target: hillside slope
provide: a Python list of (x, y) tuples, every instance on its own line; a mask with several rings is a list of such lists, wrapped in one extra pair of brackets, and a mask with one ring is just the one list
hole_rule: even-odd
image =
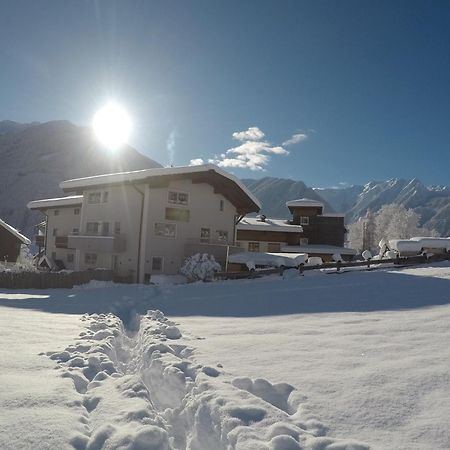
[(66, 179), (127, 170), (136, 170), (161, 166), (156, 162), (128, 146), (115, 153), (105, 150), (98, 144), (89, 128), (79, 127), (65, 121), (56, 121), (40, 124), (19, 124), (9, 121), (2, 121), (0, 125), (0, 218), (18, 228), (27, 236), (32, 236), (34, 224), (43, 217), (38, 213), (29, 211), (25, 206), (29, 201), (35, 199), (60, 196), (62, 192), (59, 187), (59, 183)]

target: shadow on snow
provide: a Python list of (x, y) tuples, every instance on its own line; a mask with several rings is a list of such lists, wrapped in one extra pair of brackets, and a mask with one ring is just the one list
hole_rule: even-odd
[(293, 314), (349, 312), (362, 312), (418, 308), (446, 304), (450, 303), (450, 280), (432, 277), (406, 275), (400, 272), (377, 271), (377, 272), (357, 272), (331, 276), (327, 275), (294, 278), (289, 280), (284, 280), (280, 277), (252, 280), (194, 284), (179, 286), (165, 286), (111, 285), (100, 288), (81, 287), (76, 289), (4, 291), (0, 292), (0, 306), (33, 309), (47, 312), (73, 314), (112, 312), (126, 321), (136, 313), (144, 313), (149, 309), (161, 309), (166, 315), (177, 316), (215, 316), (248, 317)]

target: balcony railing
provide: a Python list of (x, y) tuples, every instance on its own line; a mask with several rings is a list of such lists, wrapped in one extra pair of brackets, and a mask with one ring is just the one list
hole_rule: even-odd
[(80, 250), (98, 253), (118, 253), (126, 251), (126, 240), (124, 235), (114, 234), (105, 235), (99, 234), (89, 234), (73, 234), (68, 236), (68, 244), (71, 248), (80, 249)]

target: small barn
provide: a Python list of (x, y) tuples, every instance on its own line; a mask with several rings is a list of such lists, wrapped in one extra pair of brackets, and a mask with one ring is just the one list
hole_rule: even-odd
[(16, 262), (20, 254), (21, 246), (24, 245), (30, 245), (30, 240), (13, 227), (0, 219), (0, 261), (12, 262)]

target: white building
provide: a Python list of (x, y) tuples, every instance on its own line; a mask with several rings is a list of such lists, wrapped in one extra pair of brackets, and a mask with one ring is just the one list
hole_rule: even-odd
[(260, 203), (237, 178), (214, 165), (203, 165), (191, 167), (161, 168), (102, 175), (65, 181), (59, 184), (68, 197), (32, 201), (28, 205), (29, 209), (42, 211), (46, 216), (46, 229), (42, 244), (48, 257), (61, 261), (67, 269), (82, 270), (95, 267), (112, 269), (120, 276), (127, 277), (133, 281), (146, 282), (153, 273), (176, 274), (186, 257), (198, 252), (213, 253), (222, 264), (226, 262), (229, 246), (235, 245), (237, 223), (245, 214), (259, 211)]

